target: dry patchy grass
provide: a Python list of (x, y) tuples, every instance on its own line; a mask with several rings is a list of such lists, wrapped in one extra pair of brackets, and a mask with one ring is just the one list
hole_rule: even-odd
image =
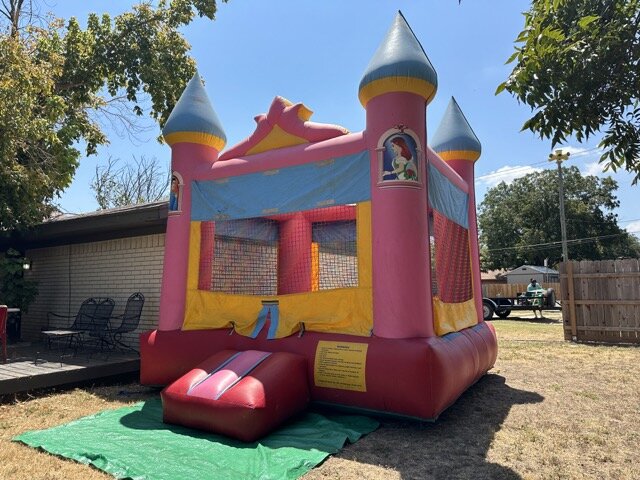
[[(380, 429), (345, 449), (305, 476), (307, 480), (336, 479), (346, 480), (445, 479), (640, 479), (637, 457), (640, 432), (640, 347), (577, 345), (563, 341), (562, 326), (556, 315), (552, 320), (534, 321), (532, 315), (516, 320), (495, 320), (500, 350), (495, 368), (468, 391), (434, 423), (419, 423), (384, 419)], [(10, 442), (11, 437), (27, 430), (48, 427), (109, 408), (117, 408), (147, 397), (151, 392), (135, 385), (76, 390), (0, 406), (0, 478), (23, 479), (105, 479), (109, 477), (89, 467), (62, 460)], [(134, 392), (125, 397), (117, 394), (124, 389)]]
[(156, 395), (158, 392), (135, 385), (116, 385), (107, 387), (79, 388), (66, 392), (56, 393), (11, 404), (0, 405), (0, 479), (25, 480), (78, 480), (111, 479), (114, 478), (90, 467), (39, 452), (23, 445), (10, 441), (12, 437), (29, 430), (43, 429), (66, 423), (75, 419), (109, 409), (116, 409)]

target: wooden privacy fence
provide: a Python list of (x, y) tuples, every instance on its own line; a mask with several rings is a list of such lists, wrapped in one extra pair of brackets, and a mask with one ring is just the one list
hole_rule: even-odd
[[(488, 284), (482, 285), (482, 296), (491, 298), (500, 297), (510, 298), (516, 297), (519, 293), (526, 292), (528, 284), (507, 284), (505, 283), (501, 284)], [(542, 283), (542, 287), (546, 289), (549, 288), (555, 289), (556, 295), (559, 295), (560, 283)]]
[(614, 343), (640, 343), (640, 259), (627, 259), (629, 260), (573, 261), (560, 264), (560, 297), (564, 322), (565, 339), (569, 340)]

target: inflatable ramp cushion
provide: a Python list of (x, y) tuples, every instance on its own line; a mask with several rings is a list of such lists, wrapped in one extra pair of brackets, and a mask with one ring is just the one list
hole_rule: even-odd
[(247, 442), (252, 442), (267, 434), (290, 417), (304, 410), (309, 400), (306, 359), (298, 355), (281, 352), (272, 353), (253, 350), (241, 351), (224, 350), (210, 357), (160, 392), (163, 405), (163, 421), (221, 434)]

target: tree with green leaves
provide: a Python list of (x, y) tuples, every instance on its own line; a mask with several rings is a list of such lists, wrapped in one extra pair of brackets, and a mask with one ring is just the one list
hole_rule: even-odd
[(551, 140), (551, 147), (564, 143), (569, 136), (574, 136), (580, 142), (598, 134), (602, 134), (600, 146), (604, 151), (600, 160), (605, 170), (623, 168), (635, 174), (633, 184), (637, 183), (640, 176), (640, 0), (533, 0), (530, 9), (524, 13), (525, 21), (524, 29), (516, 39), (516, 50), (507, 63), (516, 63), (507, 80), (499, 86), (496, 93), (506, 90), (519, 101), (531, 107), (533, 114), (521, 127)]
[(4, 304), (13, 307), (20, 308), (22, 312), (28, 312), (29, 305), (34, 301), (38, 294), (37, 282), (24, 277), (23, 266), (25, 259), (18, 251), (10, 248), (0, 256), (0, 304)]
[(27, 227), (43, 220), (52, 212), (54, 200), (71, 182), (83, 150), (86, 155), (95, 155), (98, 147), (109, 143), (102, 126), (106, 121), (120, 123), (126, 131), (135, 130), (137, 117), (147, 114), (163, 125), (187, 82), (195, 73), (195, 63), (188, 55), (189, 45), (179, 30), (197, 15), (215, 19), (216, 0), (160, 0), (155, 4), (145, 2), (118, 16), (90, 14), (83, 29), (78, 19), (44, 21), (37, 14), (38, 0), (0, 0), (0, 232)]
[[(510, 185), (503, 182), (489, 190), (479, 207), (478, 221), (480, 232), (482, 267), (486, 269), (514, 268), (523, 264), (543, 265), (546, 258), (551, 265), (561, 261), (561, 238), (559, 213), (558, 174), (553, 170), (545, 170), (514, 180)], [(582, 176), (577, 167), (563, 168), (568, 248), (570, 258), (574, 260), (588, 260), (611, 259), (623, 257), (640, 257), (640, 243), (637, 238), (618, 227), (616, 214), (612, 211), (620, 205), (614, 193), (618, 190), (616, 181), (609, 177), (601, 179), (594, 176)]]

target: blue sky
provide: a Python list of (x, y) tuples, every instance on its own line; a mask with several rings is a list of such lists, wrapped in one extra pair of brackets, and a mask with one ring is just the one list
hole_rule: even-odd
[[(369, 61), (385, 34), (397, 11), (401, 10), (423, 46), (438, 74), (438, 93), (427, 109), (428, 134), (436, 129), (451, 96), (455, 97), (482, 143), (483, 153), (476, 165), (476, 192), (480, 202), (488, 187), (538, 169), (556, 167), (546, 161), (550, 152), (550, 143), (519, 129), (530, 113), (528, 107), (519, 104), (508, 94), (494, 95), (496, 87), (508, 76), (511, 68), (503, 63), (513, 53), (513, 42), (523, 25), (522, 13), (530, 3), (522, 0), (464, 0), (460, 6), (456, 0), (375, 0), (325, 1), (287, 0), (232, 0), (227, 4), (220, 4), (216, 21), (198, 20), (184, 29), (210, 98), (227, 134), (229, 147), (254, 132), (254, 116), (267, 110), (274, 96), (280, 95), (294, 102), (302, 102), (314, 111), (313, 121), (339, 124), (354, 132), (364, 130), (365, 112), (357, 98), (358, 84)], [(98, 157), (83, 158), (73, 183), (58, 201), (65, 212), (78, 213), (96, 209), (97, 205), (89, 186), (97, 165), (104, 165), (109, 156), (130, 162), (132, 155), (154, 157), (168, 167), (170, 160), (170, 148), (157, 142), (158, 127), (149, 121), (148, 129), (133, 140), (108, 128), (112, 145), (100, 148)], [(131, 7), (132, 1), (49, 0), (50, 10), (63, 19), (74, 15), (82, 22), (90, 11), (117, 14)], [(631, 186), (632, 175), (621, 172), (613, 175), (620, 185), (618, 195), (621, 205), (618, 213), (621, 227), (640, 233), (640, 212), (634, 204), (639, 198), (640, 187)], [(567, 165), (577, 165), (583, 173), (599, 174), (597, 141), (580, 145), (571, 141), (565, 146), (573, 153)]]

